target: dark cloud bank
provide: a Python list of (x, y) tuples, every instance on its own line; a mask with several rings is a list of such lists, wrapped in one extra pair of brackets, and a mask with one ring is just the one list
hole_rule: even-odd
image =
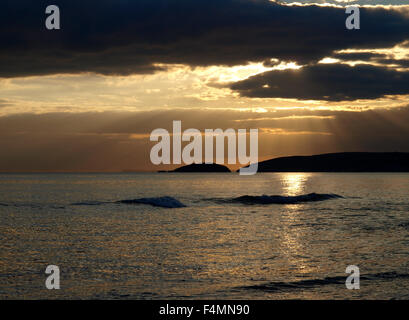
[(276, 98), (294, 98), (309, 100), (317, 100), (340, 101), (362, 99), (373, 99), (382, 97), (386, 95), (396, 95), (409, 93), (409, 72), (400, 72), (389, 68), (366, 65), (360, 65), (352, 67), (345, 64), (320, 64), (316, 65), (308, 66), (300, 70), (293, 70), (289, 69), (281, 71), (273, 71), (264, 73), (236, 83), (232, 85), (232, 89), (237, 90), (244, 96), (253, 97)]
[[(301, 99), (352, 100), (360, 98), (376, 98), (386, 94), (409, 93), (408, 85), (399, 82), (407, 82), (408, 75), (383, 68), (366, 67), (350, 68), (346, 66), (313, 66), (316, 62), (337, 50), (355, 48), (380, 48), (391, 47), (409, 39), (409, 17), (404, 9), (361, 8), (361, 30), (347, 30), (345, 26), (345, 9), (332, 7), (306, 6), (285, 6), (265, 0), (141, 0), (136, 1), (116, 0), (83, 1), (73, 0), (57, 0), (52, 3), (60, 6), (62, 30), (50, 31), (45, 28), (45, 8), (51, 3), (47, 1), (15, 0), (6, 0), (1, 2), (0, 19), (0, 77), (13, 77), (62, 73), (94, 72), (107, 75), (127, 75), (137, 73), (151, 73), (164, 69), (156, 64), (178, 63), (197, 66), (246, 64), (251, 61), (268, 61), (272, 58), (311, 65), (296, 76), (291, 72), (270, 72), (233, 85), (231, 88), (248, 97), (292, 97)], [(362, 54), (354, 57), (369, 60), (381, 56)], [(399, 66), (408, 67), (408, 60), (399, 60)], [(363, 85), (362, 91), (353, 88), (356, 84)]]
[(45, 9), (50, 1), (6, 0), (1, 2), (0, 19), (0, 77), (9, 77), (63, 73), (94, 72), (105, 74), (117, 74), (148, 73), (156, 71), (155, 63), (181, 63), (195, 66), (244, 64), (250, 61), (262, 61), (272, 58), (295, 61), (302, 64), (316, 61), (338, 49), (388, 47), (409, 39), (409, 19), (402, 12), (380, 8), (361, 8), (361, 30), (346, 30), (345, 25), (345, 9), (329, 7), (307, 6), (303, 7), (285, 6), (263, 0), (142, 0), (135, 1), (117, 0), (89, 0), (85, 1), (71, 0), (57, 0), (52, 2), (60, 7), (62, 30), (50, 31), (45, 28)]

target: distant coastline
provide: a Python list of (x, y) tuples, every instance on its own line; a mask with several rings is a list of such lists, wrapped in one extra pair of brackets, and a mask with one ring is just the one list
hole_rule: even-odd
[[(292, 156), (280, 157), (258, 162), (258, 172), (360, 172), (396, 172), (409, 172), (409, 152), (343, 152), (339, 153), (333, 153), (303, 156)], [(129, 174), (150, 173), (154, 172), (161, 173), (220, 173), (237, 172), (236, 168), (232, 171), (227, 166), (216, 164), (192, 164), (169, 170), (164, 170), (152, 171), (133, 169), (127, 169), (119, 171), (17, 171), (0, 171), (0, 174), (101, 174)]]
[(276, 158), (264, 161), (258, 163), (258, 172), (409, 172), (409, 153), (397, 152), (344, 152), (342, 153), (334, 153), (306, 156), (293, 156)]

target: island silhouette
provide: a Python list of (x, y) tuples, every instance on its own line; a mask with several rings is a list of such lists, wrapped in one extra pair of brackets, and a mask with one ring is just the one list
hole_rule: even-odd
[(258, 163), (258, 172), (409, 172), (409, 153), (397, 152), (344, 152), (342, 153), (332, 153), (307, 156), (299, 156), (281, 157), (263, 161)]
[(196, 173), (205, 172), (209, 172), (207, 173), (216, 172), (231, 172), (229, 168), (225, 166), (217, 164), (205, 164), (201, 163), (203, 164), (193, 164), (180, 167), (174, 170), (168, 171), (158, 171), (161, 172), (165, 172), (169, 173), (174, 172), (185, 173), (198, 172)]

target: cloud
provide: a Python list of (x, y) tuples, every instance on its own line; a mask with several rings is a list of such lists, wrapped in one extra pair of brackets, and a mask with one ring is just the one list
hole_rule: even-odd
[(50, 1), (4, 0), (0, 14), (0, 77), (14, 77), (63, 73), (74, 73), (93, 72), (108, 75), (126, 75), (138, 73), (152, 73), (163, 68), (161, 64), (184, 64), (192, 66), (229, 65), (240, 65), (253, 61), (264, 61), (274, 58), (286, 61), (293, 61), (303, 64), (317, 61), (335, 51), (348, 48), (380, 48), (389, 47), (408, 39), (409, 21), (403, 10), (388, 10), (384, 8), (361, 8), (361, 30), (345, 30), (345, 10), (341, 8), (317, 6), (285, 6), (266, 0), (152, 0), (127, 1), (123, 0), (86, 1), (70, 0), (55, 0), (52, 4), (59, 5), (61, 12), (61, 30), (48, 31), (45, 27), (45, 10)]
[(359, 60), (364, 61), (369, 61), (375, 59), (377, 59), (386, 58), (386, 54), (377, 53), (369, 52), (354, 52), (350, 53), (337, 53), (330, 56), (334, 58), (346, 61), (355, 61)]
[(11, 105), (8, 101), (1, 99), (0, 100), (0, 109)]
[(232, 84), (231, 88), (239, 92), (242, 96), (262, 98), (291, 98), (307, 100), (316, 100), (339, 101), (363, 99), (374, 99), (389, 95), (409, 94), (409, 72), (400, 72), (390, 68), (367, 65), (357, 65), (353, 67), (345, 64), (319, 64), (307, 66), (298, 70), (281, 70), (269, 71)]
[(380, 60), (376, 60), (376, 62), (384, 64), (395, 65), (399, 68), (399, 67), (404, 68), (409, 68), (409, 59), (378, 59)]

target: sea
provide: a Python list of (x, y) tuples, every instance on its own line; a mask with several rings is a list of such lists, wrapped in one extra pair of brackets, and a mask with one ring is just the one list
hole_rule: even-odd
[[(291, 299), (409, 299), (409, 173), (259, 173), (253, 176), (241, 176), (236, 173), (100, 173), (62, 174), (0, 174), (0, 299)], [(60, 289), (49, 290), (46, 285), (47, 277), (46, 268), (51, 265), (58, 267)], [(354, 272), (355, 289), (347, 288), (346, 281), (351, 274), (346, 272), (347, 266), (355, 266), (359, 273)]]

